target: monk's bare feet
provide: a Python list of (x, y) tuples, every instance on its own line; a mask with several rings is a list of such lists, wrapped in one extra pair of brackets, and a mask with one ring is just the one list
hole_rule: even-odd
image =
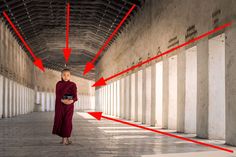
[(68, 143), (71, 144), (73, 142), (69, 140), (69, 138), (67, 138)]
[(62, 142), (61, 140), (60, 144), (63, 144), (63, 140), (64, 141), (62, 137)]
[(71, 140), (70, 142), (68, 138), (64, 138), (63, 141), (63, 142), (64, 145), (68, 145), (72, 143)]

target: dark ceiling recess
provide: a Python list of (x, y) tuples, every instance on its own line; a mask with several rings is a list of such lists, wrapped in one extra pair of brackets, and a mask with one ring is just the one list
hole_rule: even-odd
[[(70, 2), (70, 24), (69, 45), (72, 49), (72, 51), (69, 62), (66, 66), (71, 69), (73, 74), (77, 76), (93, 80), (95, 75), (95, 70), (92, 71), (85, 76), (82, 74), (86, 63), (92, 59), (108, 37), (111, 34), (133, 4), (137, 4), (135, 8), (109, 44), (110, 46), (124, 28), (140, 9), (145, 0), (73, 0), (69, 1), (63, 0), (0, 0), (0, 12), (5, 11), (9, 16), (33, 51), (37, 57), (41, 58), (45, 67), (56, 70), (62, 70), (65, 66), (65, 62), (62, 50), (65, 46), (66, 9), (66, 3)], [(25, 49), (24, 47), (9, 25), (9, 27), (13, 34), (17, 39), (20, 45)]]

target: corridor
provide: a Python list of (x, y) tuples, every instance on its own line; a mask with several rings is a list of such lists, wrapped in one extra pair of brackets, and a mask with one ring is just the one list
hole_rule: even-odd
[(236, 0), (0, 0), (0, 157), (134, 157), (236, 157), (236, 24)]

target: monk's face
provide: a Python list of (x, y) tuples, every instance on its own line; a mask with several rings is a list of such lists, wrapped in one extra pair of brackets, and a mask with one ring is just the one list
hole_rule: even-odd
[(65, 71), (61, 73), (63, 74), (61, 76), (64, 81), (66, 81), (70, 80), (70, 76), (71, 76), (69, 71)]

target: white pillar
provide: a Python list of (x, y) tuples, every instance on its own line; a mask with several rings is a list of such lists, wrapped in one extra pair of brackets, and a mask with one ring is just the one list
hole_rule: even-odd
[(209, 67), (209, 113), (208, 117), (209, 123), (208, 130), (210, 139), (225, 139), (225, 34), (223, 33), (211, 39), (209, 39), (209, 63), (208, 61)]
[(160, 127), (164, 127), (162, 126), (163, 116), (162, 118), (163, 114), (163, 62), (161, 61), (156, 64), (156, 109), (155, 107), (156, 115), (156, 126)]
[(125, 80), (123, 77), (120, 81), (120, 118), (123, 118), (124, 120), (125, 116)]
[(156, 122), (155, 120), (156, 114), (155, 110), (156, 112), (156, 66), (154, 63), (151, 67), (151, 117), (150, 124), (151, 126), (155, 126)]
[(7, 118), (8, 116), (8, 108), (9, 102), (8, 97), (9, 91), (8, 93), (9, 88), (8, 84), (9, 86), (9, 81), (5, 76), (3, 79), (4, 88), (3, 89), (3, 118)]
[(4, 88), (3, 77), (4, 76), (0, 75), (0, 120), (2, 118), (3, 114), (3, 99), (4, 95), (3, 92)]
[(43, 92), (41, 92), (41, 111), (44, 112), (45, 110), (45, 93)]
[(19, 107), (19, 115), (23, 114), (22, 113), (22, 87), (20, 83), (19, 85), (19, 90), (18, 88), (19, 92), (19, 105), (18, 103)]
[(114, 105), (113, 112), (113, 116), (117, 116), (116, 112), (117, 114), (117, 98), (118, 100), (117, 93), (117, 82), (116, 80), (113, 84), (113, 105), (114, 103), (113, 107)]
[(185, 131), (183, 132), (190, 133), (196, 133), (196, 118), (197, 100), (197, 47), (195, 46), (191, 48), (186, 50), (185, 55), (186, 53), (186, 71), (185, 78), (186, 76), (185, 88), (186, 92), (185, 99)]
[(168, 128), (168, 118), (169, 102), (169, 61), (167, 57), (164, 57), (163, 62), (163, 93), (162, 91), (163, 97), (163, 105), (162, 112), (163, 110), (162, 117), (162, 128)]
[(16, 115), (19, 115), (19, 111), (20, 99), (19, 93), (20, 93), (19, 89), (19, 85), (20, 84), (16, 83)]
[(183, 51), (179, 50), (177, 57), (177, 128), (176, 128), (178, 133), (179, 132), (183, 133), (184, 131), (185, 113), (185, 75), (186, 71), (185, 58), (185, 53)]
[(145, 102), (146, 108), (146, 124), (150, 125), (151, 123), (151, 104), (152, 102), (151, 93), (152, 95), (151, 90), (152, 86), (151, 81), (152, 81), (151, 76), (151, 66), (150, 66), (146, 68), (146, 90), (145, 88), (146, 92), (146, 104)]
[(208, 102), (209, 98), (208, 89), (208, 39), (204, 39), (200, 41), (199, 41), (197, 45), (197, 128), (196, 132), (198, 137), (203, 138), (208, 138)]
[(17, 114), (17, 86), (16, 82), (13, 82), (13, 116), (16, 116)]
[[(55, 111), (55, 98), (54, 93), (51, 93), (51, 111)], [(78, 102), (79, 101), (75, 102), (78, 103)]]
[(113, 81), (110, 85), (110, 115), (114, 116), (114, 90), (113, 92), (114, 88), (114, 83)]
[(8, 117), (12, 117), (12, 111), (13, 101), (12, 97), (13, 91), (13, 84), (12, 80), (9, 80), (8, 85), (9, 90), (8, 91), (8, 99), (7, 97), (8, 101)]
[(131, 85), (130, 87), (131, 83), (131, 78), (129, 74), (127, 77), (126, 75), (125, 82), (125, 119), (130, 120), (131, 116), (131, 105), (130, 101), (131, 97), (131, 87), (130, 89)]
[(142, 72), (142, 90), (141, 88), (142, 92), (142, 123), (145, 124), (146, 122), (146, 69), (143, 69)]
[(142, 114), (143, 112), (142, 113), (143, 107), (143, 99), (142, 101), (143, 95), (143, 88), (142, 84), (143, 86), (143, 82), (142, 80), (143, 76), (141, 75), (143, 75), (143, 71), (141, 70), (137, 72), (138, 77), (137, 80), (137, 92), (138, 96), (137, 96), (138, 112), (138, 121), (141, 122), (142, 122)]
[(169, 97), (168, 118), (168, 128), (171, 129), (176, 130), (177, 128), (177, 56), (175, 55), (169, 58)]
[(116, 85), (117, 89), (116, 87), (117, 95), (116, 94), (117, 98), (117, 105), (116, 116), (119, 117), (120, 117), (120, 108), (121, 102), (120, 104), (121, 98), (120, 94), (121, 96), (120, 89), (120, 80), (118, 80)]
[(136, 94), (135, 83), (136, 85), (135, 80), (136, 82), (135, 73), (134, 73), (132, 74), (131, 75), (131, 103), (130, 101), (131, 105), (131, 120), (134, 121), (135, 121), (135, 113), (136, 115), (135, 110), (135, 109), (137, 101), (135, 96)]
[[(226, 34), (227, 39), (226, 37), (225, 62), (225, 68), (226, 66), (225, 73), (225, 79), (226, 85), (225, 83), (226, 97), (226, 143), (233, 146), (236, 146), (236, 127), (235, 123), (236, 117), (236, 92), (236, 75), (235, 71), (236, 67), (236, 56), (235, 52), (236, 48), (236, 32), (235, 23), (232, 23), (235, 25), (230, 30), (226, 30), (225, 34)], [(234, 8), (234, 4), (230, 7)]]

